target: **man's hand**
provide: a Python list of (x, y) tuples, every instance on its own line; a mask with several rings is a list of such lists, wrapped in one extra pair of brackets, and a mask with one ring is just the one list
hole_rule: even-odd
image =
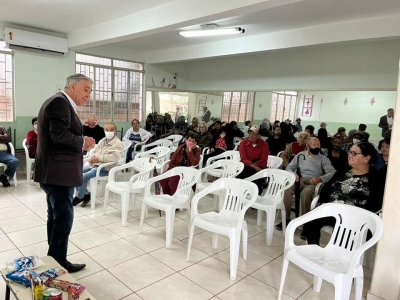
[(93, 148), (94, 148), (95, 144), (95, 140), (94, 139), (90, 137), (85, 136), (83, 137), (84, 139), (84, 150), (88, 151), (89, 150)]
[(96, 163), (99, 163), (99, 161), (98, 157), (93, 157), (90, 159), (90, 163), (92, 164)]
[(315, 177), (310, 180), (310, 184), (315, 185), (319, 184), (318, 183), (322, 182), (322, 179), (319, 177)]

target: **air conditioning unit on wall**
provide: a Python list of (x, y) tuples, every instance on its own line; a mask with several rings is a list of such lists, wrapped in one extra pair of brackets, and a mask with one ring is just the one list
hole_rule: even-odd
[(34, 49), (40, 51), (46, 51), (63, 55), (68, 53), (68, 39), (42, 34), (17, 29), (9, 28), (5, 28), (4, 37), (4, 41), (8, 44), (10, 49)]

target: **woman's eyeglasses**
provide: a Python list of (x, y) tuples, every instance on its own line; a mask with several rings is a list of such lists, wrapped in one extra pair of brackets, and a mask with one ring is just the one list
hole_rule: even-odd
[(350, 151), (349, 154), (350, 155), (354, 157), (355, 156), (362, 154), (363, 153), (359, 153), (354, 151)]

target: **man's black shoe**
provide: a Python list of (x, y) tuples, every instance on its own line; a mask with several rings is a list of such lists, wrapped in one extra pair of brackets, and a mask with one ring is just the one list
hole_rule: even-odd
[(84, 198), (83, 199), (83, 203), (82, 201), (81, 207), (85, 207), (90, 201), (91, 198), (90, 193), (89, 194), (85, 194)]
[[(282, 230), (282, 222), (276, 225), (275, 226), (276, 229), (278, 230)], [(289, 224), (290, 220), (291, 219), (286, 219), (286, 228), (288, 224)]]
[(3, 175), (0, 175), (0, 182), (2, 183), (3, 187), (10, 187), (10, 184), (6, 175), (5, 174), (1, 174)]
[(67, 261), (65, 266), (63, 267), (69, 272), (67, 273), (72, 273), (77, 272), (85, 268), (86, 266), (86, 264), (74, 264), (68, 261)]
[(84, 199), (81, 199), (76, 196), (75, 198), (74, 196), (73, 202), (73, 206), (75, 206), (84, 201)]

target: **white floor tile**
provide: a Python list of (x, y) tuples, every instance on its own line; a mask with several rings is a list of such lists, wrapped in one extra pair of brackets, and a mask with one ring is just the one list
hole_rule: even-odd
[(33, 213), (27, 215), (21, 216), (14, 218), (0, 221), (0, 227), (5, 233), (9, 233), (22, 230), (27, 229), (46, 224), (46, 222), (41, 218), (37, 215)]
[[(228, 248), (229, 246), (229, 239), (223, 236), (219, 235), (218, 238), (218, 245), (217, 249), (213, 249), (212, 246), (212, 233), (207, 231), (206, 232), (193, 236), (192, 246), (210, 255), (212, 255), (222, 251)], [(182, 241), (186, 243), (189, 241), (186, 239)]]
[(0, 197), (0, 209), (17, 206), (21, 206), (22, 204), (21, 202), (14, 197), (10, 195), (8, 196), (10, 197), (3, 197), (5, 198)]
[(21, 206), (16, 206), (5, 208), (0, 209), (0, 220), (3, 220), (10, 219), (26, 215), (32, 214), (33, 212), (25, 206), (23, 205), (19, 205)]
[[(41, 256), (46, 256), (48, 251), (48, 244), (47, 240), (42, 242), (38, 243), (27, 246), (21, 247), (19, 249), (23, 254), (24, 256), (37, 255), (43, 257)], [(72, 242), (69, 242), (67, 254), (70, 255), (81, 251), (80, 249), (75, 246)]]
[(6, 251), (8, 250), (15, 249), (16, 247), (8, 237), (4, 234), (0, 234), (0, 252)]
[[(149, 255), (144, 255), (137, 258), (133, 259), (129, 261), (111, 268), (110, 267), (109, 271), (133, 291), (135, 292), (148, 286), (164, 278), (173, 274), (174, 272), (173, 270)], [(133, 270), (136, 275), (133, 275)]]
[[(80, 281), (79, 279), (83, 278), (96, 273), (103, 270), (104, 268), (82, 251), (71, 255), (66, 256), (69, 262), (73, 263), (86, 264), (86, 267), (82, 270), (78, 272), (72, 273), (71, 274), (75, 279)], [(108, 288), (104, 285), (104, 289)], [(92, 292), (89, 288), (89, 292), (92, 293)]]
[(90, 229), (102, 226), (90, 218), (86, 216), (81, 216), (79, 217), (75, 217), (73, 221), (73, 225), (72, 227), (71, 234)]
[[(121, 237), (125, 238), (126, 237), (136, 234), (140, 234), (140, 222), (139, 220), (135, 218), (129, 217), (127, 221), (127, 222), (126, 226), (122, 226), (121, 221), (107, 225), (105, 227)], [(144, 232), (148, 230), (154, 229), (155, 228), (145, 223), (143, 225), (142, 232)]]
[(99, 227), (87, 230), (76, 233), (70, 235), (70, 240), (78, 247), (83, 250), (84, 250), (98, 246), (115, 240), (120, 239), (120, 237), (109, 230), (103, 227)]
[[(189, 236), (189, 231), (188, 233), (189, 227), (188, 229), (189, 223), (189, 222), (185, 220), (178, 220), (174, 223), (173, 236), (176, 238), (180, 240), (187, 239)], [(194, 235), (197, 235), (206, 231), (201, 228), (197, 227), (196, 226), (194, 233)], [(162, 226), (164, 227), (159, 227), (158, 229), (165, 232), (166, 230), (166, 226)]]
[(26, 246), (40, 242), (45, 241), (47, 241), (47, 227), (48, 226), (44, 225), (43, 226), (39, 226), (31, 228), (13, 232), (8, 234), (8, 236), (17, 247), (21, 247)]
[[(166, 237), (165, 233), (157, 229), (153, 229), (151, 230), (145, 231), (139, 234), (135, 234), (127, 237), (125, 239), (137, 247), (143, 250), (143, 251), (150, 252), (166, 246)], [(172, 242), (174, 243), (178, 241), (177, 239), (173, 238)]]

